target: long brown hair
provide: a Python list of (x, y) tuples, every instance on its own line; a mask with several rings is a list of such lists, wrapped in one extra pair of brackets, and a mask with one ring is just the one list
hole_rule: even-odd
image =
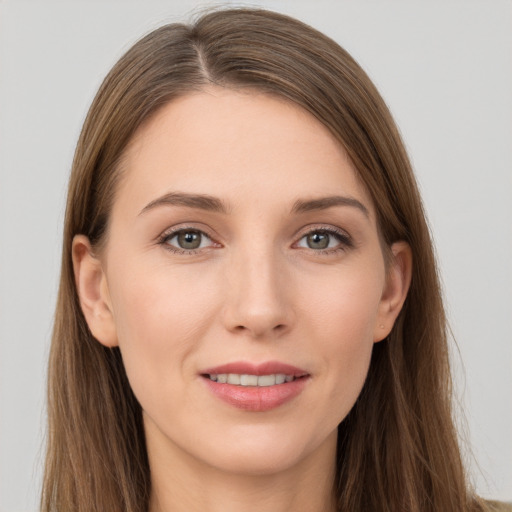
[(79, 233), (87, 235), (94, 247), (104, 242), (123, 153), (135, 130), (162, 106), (177, 97), (213, 84), (223, 87), (253, 89), (284, 98), (304, 108), (328, 127), (347, 151), (373, 199), (383, 242), (389, 246), (397, 240), (407, 240), (413, 252), (413, 276), (408, 298), (389, 337), (375, 346), (367, 379), (355, 406), (339, 427), (337, 480), (335, 484), (340, 511), (460, 512), (481, 509), (468, 489), (451, 414), (451, 391), (446, 324), (432, 244), (417, 186), (401, 138), (385, 103), (366, 74), (345, 50), (327, 37), (297, 20), (265, 10), (231, 9), (207, 13), (192, 25), (170, 24), (157, 29), (136, 43), (111, 70), (93, 101), (77, 145), (70, 181), (65, 222), (61, 277), (49, 367), (48, 402), (49, 430), (42, 504), (43, 511), (108, 511), (147, 512), (151, 487), (140, 406), (129, 387), (119, 350), (106, 348), (92, 337), (80, 308), (74, 281), (71, 253), (72, 238)]

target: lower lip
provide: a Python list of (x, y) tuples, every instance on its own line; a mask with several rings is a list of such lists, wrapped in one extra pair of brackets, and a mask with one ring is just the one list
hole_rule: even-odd
[(298, 378), (291, 382), (270, 386), (243, 386), (224, 383), (220, 383), (211, 380), (207, 377), (202, 377), (211, 392), (225, 402), (239, 409), (255, 412), (264, 412), (278, 407), (290, 401), (302, 392), (309, 378), (308, 376)]

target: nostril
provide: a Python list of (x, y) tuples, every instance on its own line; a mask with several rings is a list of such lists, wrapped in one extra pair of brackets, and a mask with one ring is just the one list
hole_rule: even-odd
[(265, 329), (259, 329), (256, 327), (251, 328), (251, 327), (244, 325), (238, 325), (234, 327), (234, 331), (240, 332), (241, 333), (246, 331), (251, 332), (258, 336), (262, 335), (266, 332), (275, 332), (273, 333), (279, 332), (279, 333), (286, 330), (286, 324), (278, 324), (269, 330)]

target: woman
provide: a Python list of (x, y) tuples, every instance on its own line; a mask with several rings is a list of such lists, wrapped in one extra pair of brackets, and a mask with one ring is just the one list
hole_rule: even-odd
[(182, 510), (455, 511), (487, 510), (467, 487), (451, 416), (446, 327), (433, 251), (418, 191), (399, 134), (382, 99), (364, 72), (343, 49), (317, 31), (285, 16), (258, 10), (226, 10), (205, 15), (192, 26), (168, 25), (153, 32), (132, 47), (107, 76), (91, 107), (76, 150), (68, 197), (61, 282), (50, 363), (49, 402), (49, 438), (43, 499), (43, 510), (178, 511)]

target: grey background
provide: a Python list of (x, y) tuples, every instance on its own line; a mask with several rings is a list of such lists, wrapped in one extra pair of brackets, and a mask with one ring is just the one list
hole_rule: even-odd
[[(512, 271), (512, 2), (501, 0), (303, 1), (290, 1), (258, 1), (253, 3), (297, 16), (339, 41), (367, 70), (389, 104), (402, 131), (420, 183), (437, 246), (450, 321), (458, 347), (453, 349), (458, 401), (466, 414), (458, 419), (473, 448), (474, 460), (467, 449), (468, 464), (479, 494), (512, 501)], [(35, 511), (37, 507), (43, 455), (45, 370), (57, 285), (66, 183), (76, 139), (90, 101), (106, 72), (120, 55), (144, 33), (165, 22), (181, 21), (206, 2), (5, 0), (0, 2), (0, 512)]]

